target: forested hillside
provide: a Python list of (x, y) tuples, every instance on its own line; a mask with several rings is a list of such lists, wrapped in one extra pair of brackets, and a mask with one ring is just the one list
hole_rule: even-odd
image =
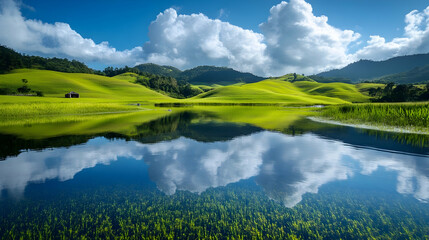
[(163, 76), (168, 77), (173, 77), (180, 81), (185, 81), (192, 84), (213, 85), (213, 84), (228, 85), (239, 83), (251, 83), (260, 81), (264, 79), (264, 78), (256, 76), (250, 73), (245, 73), (237, 71), (231, 68), (224, 67), (206, 66), (200, 66), (190, 69), (184, 71), (180, 71), (179, 69), (169, 66), (162, 66), (150, 63), (146, 64), (137, 65), (135, 68), (139, 69), (140, 71)]
[(46, 70), (50, 70), (62, 72), (73, 73), (96, 73), (98, 72), (86, 66), (85, 64), (75, 60), (71, 61), (67, 59), (55, 58), (47, 58), (36, 56), (29, 56), (18, 53), (11, 49), (4, 46), (0, 46), (0, 73), (6, 73), (10, 71), (15, 69), (28, 68)]

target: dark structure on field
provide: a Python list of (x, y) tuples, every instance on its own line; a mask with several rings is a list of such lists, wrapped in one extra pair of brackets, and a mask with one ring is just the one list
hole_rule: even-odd
[(70, 92), (66, 94), (65, 93), (65, 98), (78, 98), (81, 96), (77, 93), (72, 91)]

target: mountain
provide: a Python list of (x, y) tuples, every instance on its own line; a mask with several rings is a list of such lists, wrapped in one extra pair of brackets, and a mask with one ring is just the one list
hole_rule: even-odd
[(357, 82), (365, 80), (371, 80), (385, 76), (409, 71), (417, 67), (422, 67), (429, 64), (429, 54), (416, 54), (418, 55), (413, 55), (396, 57), (383, 61), (360, 60), (360, 61), (350, 64), (342, 69), (338, 69), (325, 72), (317, 74), (317, 76), (328, 78), (337, 78), (348, 79), (353, 82)]
[(245, 73), (237, 71), (231, 68), (224, 67), (206, 66), (200, 66), (190, 69), (184, 71), (180, 71), (179, 69), (169, 66), (162, 66), (150, 63), (134, 66), (138, 69), (143, 72), (176, 78), (178, 80), (186, 81), (192, 84), (209, 85), (217, 84), (224, 85), (229, 85), (239, 83), (251, 83), (260, 81), (264, 79), (264, 78), (254, 75), (250, 73)]
[(427, 66), (419, 67), (415, 68), (409, 71), (390, 75), (375, 79), (376, 80), (374, 81), (387, 83), (392, 82), (399, 84), (421, 83), (429, 83), (429, 65), (425, 65)]
[(140, 71), (162, 76), (178, 78), (182, 71), (174, 67), (170, 66), (163, 66), (151, 63), (147, 63), (143, 64), (137, 65), (135, 67), (140, 70)]

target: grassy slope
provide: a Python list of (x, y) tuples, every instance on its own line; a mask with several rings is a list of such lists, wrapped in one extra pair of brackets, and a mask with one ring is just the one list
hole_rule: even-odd
[[(170, 98), (147, 88), (143, 86), (131, 83), (123, 79), (113, 78), (89, 74), (71, 73), (64, 73), (44, 70), (20, 69), (8, 74), (0, 75), (0, 88), (8, 88), (15, 89), (23, 85), (20, 79), (27, 79), (29, 87), (33, 90), (42, 91), (46, 97), (53, 98), (64, 98), (64, 94), (70, 91), (74, 91), (79, 93), (82, 97), (77, 101), (92, 101), (89, 99), (99, 99), (106, 102), (131, 101), (155, 101), (172, 100)], [(2, 101), (8, 98), (2, 98), (0, 101)], [(25, 100), (32, 99), (27, 97)]]
[(311, 95), (303, 91), (295, 85), (297, 83), (292, 83), (276, 79), (271, 79), (255, 83), (247, 84), (239, 86), (229, 86), (221, 87), (199, 95), (189, 100), (190, 102), (211, 103), (276, 103), (296, 105), (321, 104), (338, 104), (349, 103), (347, 101), (327, 96), (317, 95)]
[[(310, 81), (297, 81), (293, 83), (289, 81), (292, 76), (287, 75), (283, 78), (271, 79), (255, 83), (220, 87), (192, 98), (184, 100), (170, 98), (140, 85), (131, 83), (136, 79), (136, 74), (128, 73), (111, 78), (102, 76), (88, 74), (64, 73), (42, 70), (20, 69), (8, 74), (0, 75), (0, 88), (8, 88), (15, 89), (22, 86), (21, 78), (29, 81), (28, 85), (31, 89), (44, 92), (46, 97), (0, 96), (1, 118), (40, 117), (59, 115), (87, 114), (102, 112), (136, 111), (146, 107), (140, 107), (125, 104), (127, 103), (144, 102), (148, 103), (171, 102), (228, 104), (233, 103), (249, 103), (278, 104), (290, 105), (339, 104), (354, 102), (364, 102), (368, 100), (367, 96), (359, 93), (358, 88), (353, 85), (341, 83), (335, 83), (323, 84)], [(81, 94), (81, 99), (64, 99), (64, 94), (70, 91), (75, 91)]]
[(351, 84), (335, 82), (336, 83), (321, 83), (305, 81), (301, 81), (299, 82), (295, 82), (294, 85), (305, 93), (313, 95), (321, 95), (335, 98), (339, 98), (351, 102), (369, 102), (369, 97), (362, 94), (356, 86)]
[(128, 73), (124, 73), (119, 75), (114, 76), (114, 78), (127, 81), (129, 82), (133, 82), (138, 79), (138, 74), (134, 73), (126, 72)]

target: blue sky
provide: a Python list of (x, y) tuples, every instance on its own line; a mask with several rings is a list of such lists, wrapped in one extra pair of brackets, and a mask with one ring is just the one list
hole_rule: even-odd
[[(97, 0), (87, 1), (83, 0), (69, 1), (47, 0), (25, 0), (24, 3), (34, 9), (23, 8), (23, 16), (32, 19), (39, 19), (47, 23), (62, 22), (70, 23), (71, 27), (85, 37), (93, 38), (96, 42), (107, 41), (113, 46), (122, 50), (131, 48), (140, 45), (149, 40), (147, 34), (149, 25), (159, 13), (170, 7), (177, 9), (180, 14), (202, 13), (212, 19), (219, 18), (232, 24), (258, 32), (260, 31), (258, 25), (266, 20), (269, 14), (269, 9), (280, 2), (271, 0), (248, 0), (244, 6), (243, 1), (231, 0), (205, 1), (188, 0), (184, 1), (139, 1), (133, 0), (109, 1)], [(367, 38), (371, 35), (382, 35), (388, 40), (403, 35), (402, 30), (404, 26), (404, 16), (413, 10), (421, 10), (429, 6), (429, 1), (423, 0), (314, 0), (306, 1), (312, 5), (315, 15), (327, 15), (330, 24), (343, 29), (349, 29), (359, 32), (363, 38)]]
[[(115, 1), (109, 0), (105, 1), (97, 0), (90, 1), (24, 0), (18, 3), (11, 0), (0, 0), (2, 7), (0, 15), (0, 43), (11, 47), (21, 52), (46, 56), (57, 56), (77, 59), (95, 67), (130, 65), (146, 62), (171, 65), (184, 69), (204, 64), (227, 66), (261, 75), (279, 75), (294, 71), (310, 74), (320, 71), (343, 66), (361, 58), (380, 60), (399, 55), (429, 52), (429, 44), (426, 40), (427, 21), (429, 13), (424, 11), (429, 6), (429, 1), (417, 0), (306, 0), (289, 0), (285, 3), (269, 0), (251, 0), (244, 2), (231, 0), (209, 1), (136, 1), (129, 0)], [(269, 12), (273, 6), (277, 6), (277, 11)], [(165, 18), (156, 18), (161, 12)], [(182, 26), (182, 32), (176, 32)], [(322, 15), (329, 19), (324, 21)], [(150, 35), (149, 26), (152, 30)]]

